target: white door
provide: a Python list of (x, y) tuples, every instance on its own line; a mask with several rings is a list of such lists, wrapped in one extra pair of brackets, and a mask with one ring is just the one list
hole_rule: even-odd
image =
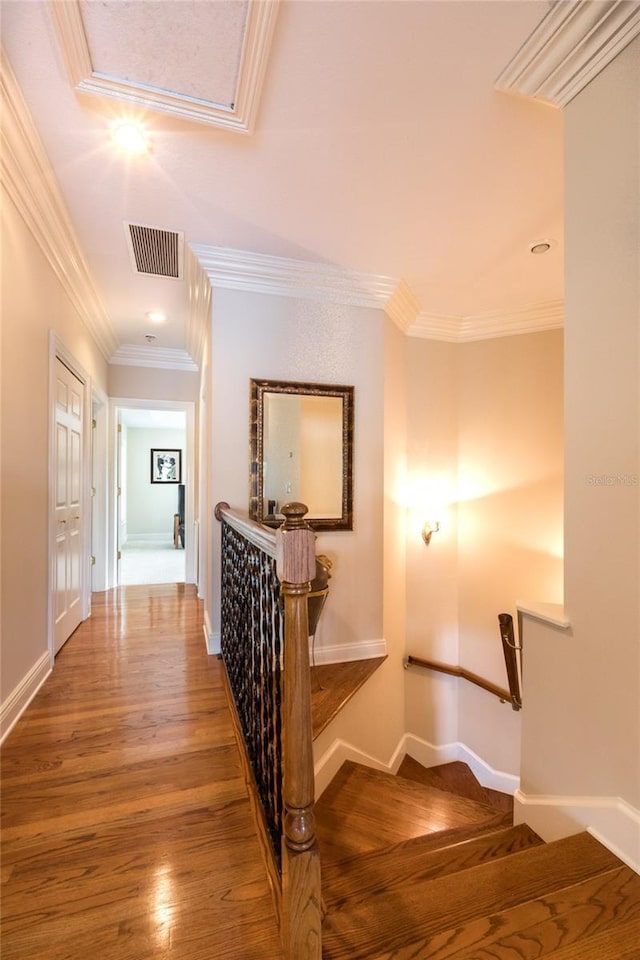
[(82, 620), (82, 520), (81, 511), (82, 477), (84, 385), (60, 360), (56, 358), (55, 459), (55, 510), (54, 515), (55, 533), (54, 588), (54, 651), (56, 654)]

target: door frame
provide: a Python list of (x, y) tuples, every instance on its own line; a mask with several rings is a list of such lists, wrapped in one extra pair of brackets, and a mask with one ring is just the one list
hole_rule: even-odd
[(48, 458), (48, 608), (47, 641), (51, 665), (53, 667), (55, 658), (54, 645), (54, 621), (55, 617), (54, 600), (56, 546), (55, 504), (56, 476), (55, 440), (56, 428), (56, 361), (61, 361), (83, 385), (83, 412), (81, 486), (81, 530), (80, 539), (82, 560), (80, 577), (81, 621), (87, 619), (91, 612), (90, 567), (90, 525), (89, 521), (91, 506), (91, 404), (92, 386), (90, 376), (54, 330), (49, 330), (49, 435)]
[(107, 394), (93, 385), (91, 403), (93, 420), (91, 433), (92, 443), (91, 454), (92, 458), (91, 497), (91, 551), (95, 561), (91, 568), (91, 592), (101, 592), (107, 589), (109, 555), (107, 551), (108, 543), (108, 470), (107, 452), (108, 444), (108, 420), (109, 408)]
[(186, 472), (185, 495), (185, 583), (195, 583), (195, 576), (197, 551), (195, 513), (195, 404), (191, 401), (175, 401), (110, 397), (109, 402), (109, 519), (108, 568), (108, 585), (114, 587), (118, 585), (117, 576), (118, 511), (117, 474), (116, 470), (117, 464), (118, 425), (120, 411), (126, 409), (168, 410), (181, 411), (186, 414), (185, 435), (186, 445), (185, 456)]

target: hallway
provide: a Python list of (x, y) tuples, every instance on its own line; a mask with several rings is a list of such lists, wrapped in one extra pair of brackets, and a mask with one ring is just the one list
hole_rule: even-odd
[(4, 744), (2, 766), (2, 955), (5, 960), (84, 960), (89, 956), (101, 960), (277, 960), (281, 956), (271, 897), (258, 844), (221, 677), (221, 662), (205, 652), (201, 607), (191, 584), (131, 586), (93, 596), (93, 615), (79, 627), (58, 656), (55, 669)]

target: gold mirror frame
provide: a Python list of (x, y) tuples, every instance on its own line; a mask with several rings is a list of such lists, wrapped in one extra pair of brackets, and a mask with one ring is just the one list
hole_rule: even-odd
[(314, 530), (353, 530), (353, 444), (354, 422), (354, 388), (350, 386), (297, 382), (250, 379), (250, 488), (249, 515), (251, 519), (271, 527), (277, 527), (283, 522), (281, 518), (269, 518), (264, 515), (263, 467), (264, 463), (264, 393), (304, 395), (324, 397), (337, 397), (342, 399), (342, 481), (341, 516), (335, 518), (309, 517), (308, 522)]

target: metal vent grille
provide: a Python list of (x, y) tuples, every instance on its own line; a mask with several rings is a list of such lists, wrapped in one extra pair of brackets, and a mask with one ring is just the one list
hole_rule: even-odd
[(179, 279), (182, 275), (183, 234), (150, 227), (132, 224), (127, 224), (127, 234), (132, 261), (136, 272), (144, 274)]

